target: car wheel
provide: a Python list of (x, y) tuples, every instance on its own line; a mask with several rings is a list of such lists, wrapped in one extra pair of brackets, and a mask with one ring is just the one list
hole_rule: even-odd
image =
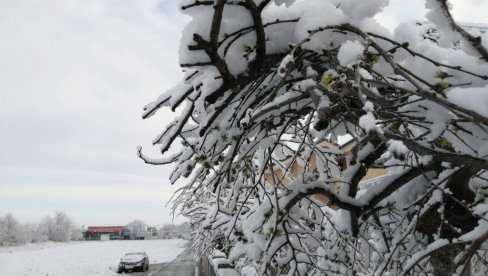
[(119, 267), (116, 273), (120, 274), (123, 273), (124, 269), (123, 271), (123, 268)]
[(147, 263), (145, 267), (146, 272), (149, 268), (149, 263)]

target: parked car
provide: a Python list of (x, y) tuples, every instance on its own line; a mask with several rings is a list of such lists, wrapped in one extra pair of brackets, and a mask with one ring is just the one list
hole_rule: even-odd
[(145, 271), (149, 269), (149, 260), (147, 254), (144, 252), (133, 252), (125, 254), (125, 255), (120, 261), (117, 273), (121, 273), (125, 271), (132, 270), (132, 271), (136, 270)]

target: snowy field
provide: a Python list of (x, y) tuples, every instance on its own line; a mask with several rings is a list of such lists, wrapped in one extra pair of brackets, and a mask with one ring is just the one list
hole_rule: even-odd
[(113, 268), (118, 264), (118, 260), (127, 252), (134, 251), (146, 251), (149, 257), (151, 263), (166, 263), (171, 261), (185, 249), (185, 245), (187, 241), (183, 240), (174, 239), (172, 240), (147, 240), (107, 241), (87, 241), (64, 243), (52, 243), (30, 244), (17, 247), (0, 247), (0, 276), (20, 276), (24, 275), (41, 276), (92, 276), (118, 275), (109, 268)]

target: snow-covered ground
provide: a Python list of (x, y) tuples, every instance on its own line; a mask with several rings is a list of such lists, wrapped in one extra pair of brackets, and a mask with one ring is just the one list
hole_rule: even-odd
[(0, 247), (0, 276), (20, 276), (24, 275), (41, 276), (88, 276), (117, 275), (114, 271), (110, 270), (110, 267), (118, 264), (118, 260), (127, 252), (134, 251), (146, 251), (149, 257), (151, 263), (164, 263), (169, 262), (176, 258), (185, 248), (186, 240), (172, 239), (174, 240), (138, 240), (116, 241), (87, 241), (64, 243), (51, 243), (32, 244), (16, 247)]

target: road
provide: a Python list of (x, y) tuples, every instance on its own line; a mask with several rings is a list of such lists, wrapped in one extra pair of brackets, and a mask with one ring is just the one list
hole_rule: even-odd
[[(134, 272), (128, 271), (130, 272), (125, 272), (121, 275), (133, 276), (152, 276), (157, 275), (154, 273), (156, 273), (160, 270), (165, 266), (168, 264), (164, 263), (159, 263), (153, 264), (152, 262), (149, 266), (149, 270), (145, 272)], [(116, 275), (120, 275), (121, 274), (114, 274)]]
[(196, 265), (193, 260), (190, 251), (187, 249), (182, 253), (173, 261), (165, 266), (160, 270), (156, 273), (152, 275), (157, 276), (171, 276), (175, 275), (182, 276), (194, 276), (196, 271)]

